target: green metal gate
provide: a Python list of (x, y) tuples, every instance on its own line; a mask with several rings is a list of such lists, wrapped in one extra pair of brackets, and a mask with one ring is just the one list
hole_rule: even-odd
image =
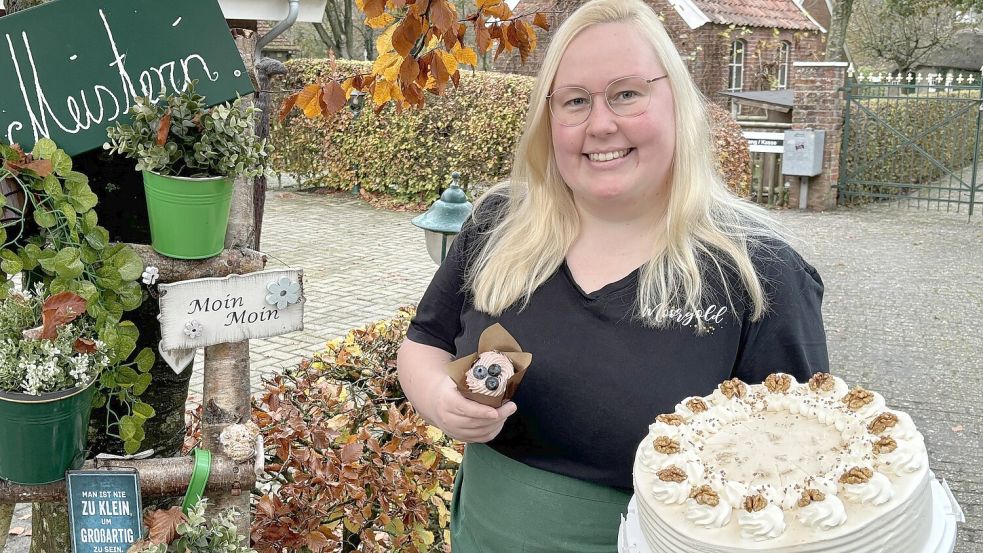
[(905, 77), (867, 76), (850, 72), (845, 89), (846, 102), (838, 197), (841, 204), (893, 202), (898, 206), (973, 214), (983, 208), (983, 172), (981, 150), (981, 125), (983, 117), (983, 81), (979, 74), (963, 75), (909, 75)]

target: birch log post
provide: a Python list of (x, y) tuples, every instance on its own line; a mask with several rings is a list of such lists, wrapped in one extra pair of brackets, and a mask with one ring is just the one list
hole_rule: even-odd
[[(194, 468), (194, 459), (190, 457), (179, 457), (132, 460), (113, 459), (109, 460), (89, 460), (80, 469), (87, 470), (122, 468), (136, 468), (139, 472), (141, 495), (142, 499), (181, 496), (186, 490)], [(216, 455), (213, 462), (205, 492), (214, 492), (233, 488), (235, 483), (241, 486), (247, 496), (255, 481), (255, 474), (251, 463), (239, 465), (227, 458)], [(26, 486), (0, 480), (0, 497), (9, 497), (18, 503), (55, 501), (65, 504), (66, 490), (64, 481), (49, 484)]]

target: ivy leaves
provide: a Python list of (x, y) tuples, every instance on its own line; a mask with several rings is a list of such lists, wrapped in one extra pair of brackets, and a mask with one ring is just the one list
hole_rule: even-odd
[(0, 145), (3, 166), (0, 170), (0, 178), (14, 179), (26, 191), (24, 213), (31, 212), (30, 217), (40, 230), (36, 236), (23, 236), (23, 226), (16, 236), (8, 237), (6, 229), (0, 228), (0, 268), (6, 275), (5, 285), (0, 288), (0, 297), (6, 296), (12, 287), (13, 276), (26, 271), (29, 279), (45, 281), (51, 295), (69, 291), (86, 300), (86, 313), (95, 323), (99, 339), (104, 344), (111, 363), (100, 375), (100, 390), (94, 401), (94, 407), (108, 407), (107, 431), (123, 440), (125, 452), (135, 454), (144, 438), (144, 422), (155, 415), (153, 408), (139, 399), (151, 383), (150, 370), (154, 363), (154, 353), (147, 347), (128, 362), (135, 352), (139, 331), (132, 322), (122, 320), (124, 313), (141, 306), (144, 293), (138, 282), (144, 267), (140, 256), (125, 244), (111, 244), (109, 231), (98, 225), (98, 217), (94, 209), (99, 202), (85, 175), (73, 170), (71, 158), (48, 138), (38, 141), (30, 155), (14, 147)]

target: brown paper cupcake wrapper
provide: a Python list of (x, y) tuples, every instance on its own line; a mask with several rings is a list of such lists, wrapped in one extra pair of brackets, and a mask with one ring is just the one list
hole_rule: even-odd
[[(449, 363), (446, 370), (450, 376), (455, 382), (460, 393), (466, 398), (482, 404), (497, 408), (513, 397), (519, 384), (532, 360), (532, 354), (523, 351), (517, 342), (505, 329), (501, 324), (496, 323), (483, 331), (479, 338), (478, 351)], [(514, 375), (509, 380), (504, 395), (495, 397), (471, 392), (468, 388), (466, 380), (466, 374), (480, 355), (489, 351), (497, 351), (505, 355), (513, 364), (515, 371)]]

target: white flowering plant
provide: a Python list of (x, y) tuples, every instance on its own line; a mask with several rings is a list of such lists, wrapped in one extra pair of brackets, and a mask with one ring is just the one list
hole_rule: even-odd
[(106, 346), (98, 340), (94, 321), (85, 315), (86, 301), (80, 296), (71, 292), (62, 292), (50, 296), (40, 283), (31, 290), (12, 294), (0, 300), (0, 391), (39, 395), (88, 385), (98, 378), (102, 370), (111, 364)]

